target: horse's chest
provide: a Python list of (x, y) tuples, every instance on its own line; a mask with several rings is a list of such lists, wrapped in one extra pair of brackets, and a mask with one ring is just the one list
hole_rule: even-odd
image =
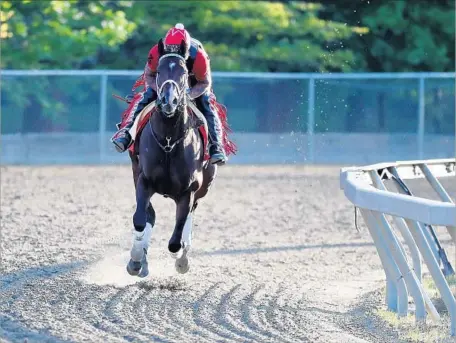
[(156, 172), (152, 177), (153, 183), (156, 189), (156, 192), (162, 194), (173, 195), (178, 194), (189, 188), (192, 182), (192, 175), (188, 172), (183, 171), (181, 167), (170, 165), (168, 168), (164, 168)]

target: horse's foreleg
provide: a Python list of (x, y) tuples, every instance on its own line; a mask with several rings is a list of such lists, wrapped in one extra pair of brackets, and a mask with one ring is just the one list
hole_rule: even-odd
[[(141, 171), (139, 163), (139, 159), (138, 155), (134, 154), (130, 151), (128, 151), (131, 160), (134, 185), (136, 190), (139, 177)], [(155, 212), (153, 208), (151, 203), (149, 201), (148, 209), (147, 207), (148, 217), (147, 222), (151, 224), (152, 228), (154, 226), (155, 222)]]
[(133, 216), (133, 223), (135, 228), (133, 245), (130, 253), (131, 257), (130, 261), (127, 267), (127, 271), (132, 275), (147, 276), (148, 272), (146, 255), (152, 232), (152, 224), (150, 221), (150, 216), (148, 207), (150, 206), (150, 200), (154, 192), (151, 186), (142, 173), (138, 176), (138, 181), (136, 187), (136, 204), (137, 202), (136, 210)]
[(187, 254), (191, 245), (192, 215), (191, 211), (194, 204), (194, 192), (188, 192), (179, 199), (176, 203), (176, 225), (172, 236), (169, 242), (168, 248), (174, 258), (176, 258), (175, 267), (178, 272), (183, 274), (189, 271), (189, 264)]
[(150, 204), (150, 200), (154, 192), (154, 191), (150, 184), (142, 172), (138, 178), (136, 190), (136, 210), (133, 216), (133, 223), (136, 231), (141, 232), (145, 229), (148, 217), (148, 208)]
[(136, 190), (137, 181), (140, 173), (139, 160), (138, 155), (133, 154), (131, 151), (128, 151), (129, 155), (132, 165), (132, 169), (133, 179), (135, 188)]

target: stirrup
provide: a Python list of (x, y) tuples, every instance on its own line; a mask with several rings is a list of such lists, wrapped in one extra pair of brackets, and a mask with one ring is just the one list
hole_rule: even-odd
[(221, 166), (225, 164), (226, 164), (227, 160), (226, 155), (225, 157), (223, 153), (217, 153), (210, 157), (210, 160), (211, 164), (215, 164)]
[(112, 140), (112, 144), (113, 143), (115, 148), (117, 152), (122, 153), (126, 151), (127, 149), (128, 151), (129, 146), (125, 148), (124, 149), (124, 144), (122, 148), (116, 141)]

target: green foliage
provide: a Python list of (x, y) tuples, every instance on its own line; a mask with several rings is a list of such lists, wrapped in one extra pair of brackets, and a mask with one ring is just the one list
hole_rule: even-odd
[(316, 0), (312, 2), (294, 1), (243, 1), (239, 0), (207, 1), (107, 1), (67, 0), (45, 1), (15, 0), (1, 2), (1, 20), (2, 56), (0, 67), (5, 68), (96, 68), (135, 69), (143, 67), (149, 49), (177, 22), (183, 22), (193, 36), (200, 40), (208, 50), (214, 70), (304, 72), (353, 71), (454, 71), (455, 9), (454, 1), (446, 0), (415, 1), (409, 0), (380, 1)]
[(345, 22), (349, 25), (360, 25), (370, 28), (368, 33), (355, 36), (349, 41), (348, 47), (355, 52), (360, 63), (357, 70), (364, 71), (392, 72), (421, 71), (455, 71), (455, 2), (451, 0), (441, 0), (419, 1), (405, 0), (383, 1), (370, 1), (364, 0), (354, 1), (322, 0), (326, 5), (323, 18)]
[(126, 19), (124, 10), (129, 4), (119, 3), (115, 9), (105, 5), (106, 1), (92, 1), (88, 2), (76, 1), (39, 1), (15, 0), (15, 1), (1, 1), (1, 19), (2, 57), (0, 67), (5, 68), (25, 69), (32, 68), (78, 68), (80, 62), (88, 56), (94, 56), (102, 47), (116, 47), (127, 39), (136, 28), (136, 24)]
[[(343, 47), (341, 43), (352, 35), (357, 30), (342, 23), (318, 19), (318, 12), (322, 6), (314, 3), (291, 2), (287, 4), (278, 2), (258, 1), (178, 1), (168, 2), (157, 1), (153, 2), (139, 2), (126, 11), (127, 17), (133, 20), (142, 16), (147, 24), (138, 23), (138, 32), (133, 38), (136, 46), (140, 47), (133, 57), (128, 42), (122, 49), (127, 57), (129, 53), (132, 59), (122, 59), (122, 68), (133, 68), (144, 62), (147, 47), (155, 43), (177, 22), (183, 22), (193, 36), (202, 42), (211, 57), (213, 68), (217, 70), (270, 71), (348, 71), (354, 62), (354, 54)], [(183, 20), (183, 13), (188, 14)], [(133, 59), (135, 66), (130, 64)]]
[[(65, 69), (78, 68), (87, 57), (96, 56), (101, 49), (116, 48), (127, 39), (136, 28), (136, 24), (127, 19), (123, 10), (129, 6), (129, 2), (119, 2), (113, 6), (105, 1), (38, 1), (16, 0), (14, 1), (1, 1), (0, 8), (2, 49), (1, 68), (28, 69)], [(90, 112), (91, 119), (96, 118), (98, 109), (86, 109), (78, 113), (76, 107), (83, 109), (87, 99), (91, 98), (100, 84), (95, 79), (95, 85), (80, 78), (45, 77), (41, 78), (33, 78), (7, 80), (1, 83), (2, 99), (2, 116), (15, 118), (9, 121), (13, 127), (1, 129), (33, 131), (41, 129), (33, 121), (23, 120), (28, 110), (32, 111), (36, 117), (41, 118), (40, 125), (51, 125), (55, 128), (78, 130), (78, 126), (85, 125), (72, 122), (74, 118), (82, 123)], [(67, 104), (70, 99), (75, 108), (69, 108)]]
[(182, 21), (193, 35), (203, 43), (211, 56), (214, 69), (221, 70), (291, 71), (349, 71), (354, 62), (354, 54), (343, 47), (342, 41), (349, 39), (356, 29), (340, 23), (319, 19), (318, 14), (322, 6), (314, 3), (292, 2), (288, 3), (261, 1), (252, 2), (242, 1), (136, 1), (90, 1), (3, 1), (2, 6), (2, 19), (3, 57), (1, 66), (8, 68), (76, 68), (93, 58), (93, 66), (109, 68), (137, 68), (143, 66), (149, 49), (177, 22)]

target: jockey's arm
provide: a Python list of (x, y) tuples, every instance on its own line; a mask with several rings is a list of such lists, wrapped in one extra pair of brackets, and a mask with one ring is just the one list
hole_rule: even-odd
[(193, 99), (197, 98), (202, 95), (210, 89), (212, 85), (212, 80), (210, 66), (209, 58), (205, 52), (200, 51), (196, 57), (193, 67), (193, 72), (197, 82), (191, 89), (188, 95)]
[(152, 71), (149, 66), (147, 62), (144, 71), (144, 75), (147, 88), (152, 88), (156, 93), (157, 91), (156, 86), (156, 81), (157, 73)]
[(146, 88), (152, 88), (156, 93), (157, 91), (157, 87), (156, 80), (157, 76), (158, 54), (158, 46), (156, 43), (150, 50), (148, 56), (146, 64), (144, 70), (144, 77), (146, 85)]
[(211, 84), (210, 75), (209, 76), (202, 80), (198, 80), (198, 81), (190, 90), (189, 94), (190, 98), (194, 99), (197, 98), (203, 94), (210, 89)]

